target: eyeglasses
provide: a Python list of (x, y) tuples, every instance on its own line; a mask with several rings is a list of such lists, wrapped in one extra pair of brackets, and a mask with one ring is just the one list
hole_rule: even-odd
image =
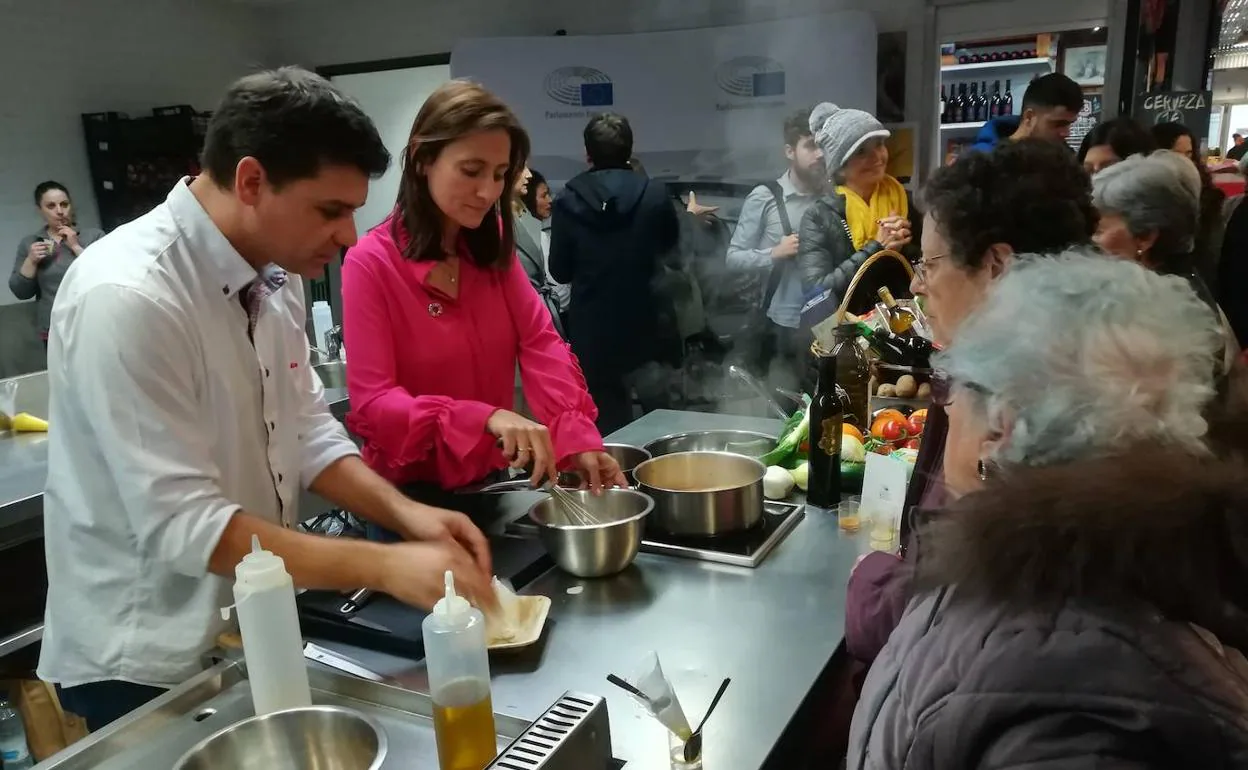
[(947, 258), (947, 253), (928, 257), (924, 257), (914, 264), (915, 271), (920, 281), (926, 283), (929, 277), (929, 271), (931, 264), (941, 259)]

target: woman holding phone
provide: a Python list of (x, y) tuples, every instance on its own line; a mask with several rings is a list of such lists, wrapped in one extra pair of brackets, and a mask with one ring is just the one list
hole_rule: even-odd
[(104, 235), (103, 231), (96, 229), (77, 230), (74, 222), (73, 207), (67, 188), (56, 181), (46, 181), (35, 187), (34, 200), (45, 223), (42, 228), (20, 241), (9, 283), (10, 290), (19, 300), (36, 299), (39, 334), (46, 345), (52, 305), (61, 281), (73, 260), (90, 244)]
[[(603, 451), (603, 441), (594, 424), (597, 414), (579, 367), (515, 255), (515, 221), (511, 215), (516, 179), (524, 170), (530, 141), (514, 115), (500, 100), (478, 85), (458, 80), (447, 83), (432, 94), (417, 114), (406, 149), (399, 195), (393, 214), (348, 251), (343, 268), (343, 328), (350, 359), (347, 377), (352, 410), (347, 423), (364, 442), (363, 457), (372, 468), (395, 484), (421, 484), (428, 495), (492, 478), (505, 468), (531, 467), (534, 486), (566, 469), (578, 471), (592, 488), (625, 484), (619, 465)], [(514, 412), (516, 365), (535, 420)]]

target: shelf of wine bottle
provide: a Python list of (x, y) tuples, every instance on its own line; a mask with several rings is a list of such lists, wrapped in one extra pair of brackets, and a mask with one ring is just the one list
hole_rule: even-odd
[(1051, 71), (1053, 66), (1052, 60), (1047, 58), (1028, 58), (963, 64), (945, 65), (941, 67), (942, 73), (954, 73), (983, 70), (1024, 68), (1028, 67), (1035, 68), (1043, 68)]

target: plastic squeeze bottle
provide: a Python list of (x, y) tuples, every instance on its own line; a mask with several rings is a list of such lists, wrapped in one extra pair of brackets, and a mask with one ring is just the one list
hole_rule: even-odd
[[(293, 582), (281, 558), (261, 547), (257, 536), (252, 537), (252, 551), (237, 564), (234, 589), (235, 607), (243, 643), (244, 656), (256, 715), (311, 705), (311, 695), (296, 606)], [(223, 617), (228, 617), (229, 608), (222, 610)]]
[(422, 631), (433, 709), (434, 723), (440, 770), (482, 770), (496, 757), (498, 747), (493, 717), (484, 615), (456, 593), (453, 575), (448, 569), (445, 574), (445, 597), (436, 603), (431, 614), (423, 621)]
[(313, 302), (311, 313), (312, 317), (314, 333), (314, 345), (320, 349), (326, 346), (326, 336), (333, 326), (332, 311), (328, 302), (322, 300)]

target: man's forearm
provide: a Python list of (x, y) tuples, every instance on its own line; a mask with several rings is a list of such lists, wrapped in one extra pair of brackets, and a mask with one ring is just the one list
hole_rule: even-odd
[(252, 548), (252, 536), (258, 536), (261, 546), (281, 557), (296, 586), (302, 588), (329, 590), (351, 590), (362, 587), (379, 588), (381, 570), (380, 566), (386, 546), (367, 541), (319, 536), (287, 529), (241, 511), (234, 514), (222, 535), (209, 561), (209, 571), (232, 579), (237, 564)]
[(402, 533), (402, 526), (395, 516), (395, 511), (408, 499), (391, 484), (369, 468), (358, 456), (352, 455), (340, 459), (325, 468), (312, 482), (310, 490), (343, 509), (363, 517), (379, 525)]

